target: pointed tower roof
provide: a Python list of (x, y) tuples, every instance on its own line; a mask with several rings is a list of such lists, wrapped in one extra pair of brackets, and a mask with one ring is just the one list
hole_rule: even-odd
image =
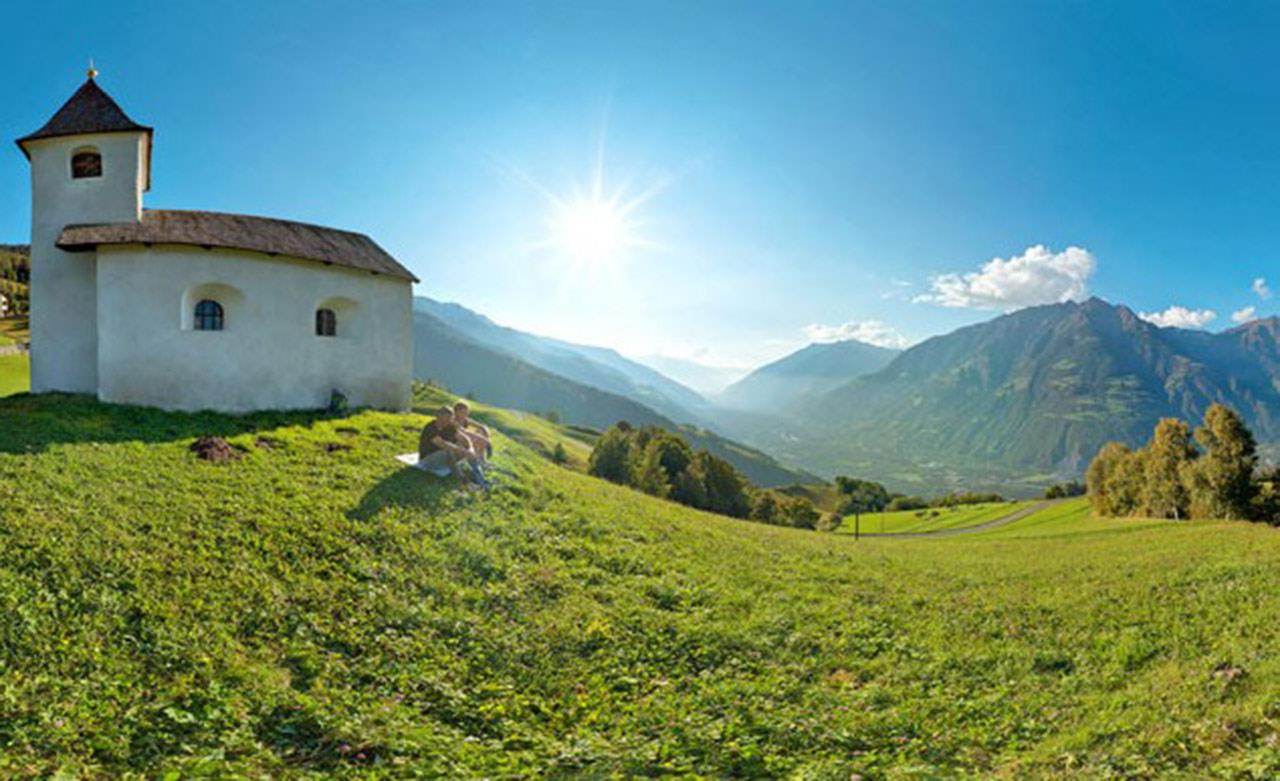
[(19, 138), (16, 142), (29, 160), (30, 154), (25, 146), (28, 142), (41, 139), (75, 135), (120, 132), (141, 132), (147, 135), (146, 157), (149, 187), (150, 155), (153, 133), (153, 128), (139, 124), (130, 119), (113, 99), (97, 85), (95, 79), (96, 71), (91, 70), (88, 78), (44, 126), (29, 135)]

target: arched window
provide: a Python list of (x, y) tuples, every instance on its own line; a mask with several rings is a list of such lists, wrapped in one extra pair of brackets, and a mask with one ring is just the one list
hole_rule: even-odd
[(337, 320), (335, 312), (332, 309), (323, 308), (316, 310), (315, 327), (316, 336), (332, 337), (336, 336), (337, 326)]
[(75, 153), (71, 159), (71, 169), (72, 177), (76, 179), (102, 177), (102, 164), (101, 155), (95, 150), (83, 150)]
[(218, 302), (205, 298), (197, 303), (194, 312), (193, 326), (195, 330), (214, 331), (221, 331), (224, 327), (224, 315), (222, 306)]

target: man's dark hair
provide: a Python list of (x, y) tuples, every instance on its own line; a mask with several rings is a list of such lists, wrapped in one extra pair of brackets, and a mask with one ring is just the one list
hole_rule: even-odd
[(437, 416), (443, 415), (453, 416), (453, 409), (446, 405), (440, 407), (437, 411)]

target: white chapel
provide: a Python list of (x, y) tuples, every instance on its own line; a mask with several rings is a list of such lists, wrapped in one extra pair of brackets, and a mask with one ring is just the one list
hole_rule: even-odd
[(416, 277), (366, 235), (290, 221), (225, 213), (144, 209), (143, 194), (151, 183), (152, 128), (133, 122), (96, 83), (92, 69), (87, 80), (41, 129), (16, 141), (30, 162), (32, 190), (30, 310), (32, 392), (92, 393), (103, 401), (184, 410), (242, 411), (325, 407), (336, 390), (353, 405), (402, 410), (409, 405), (412, 367), (412, 286)]

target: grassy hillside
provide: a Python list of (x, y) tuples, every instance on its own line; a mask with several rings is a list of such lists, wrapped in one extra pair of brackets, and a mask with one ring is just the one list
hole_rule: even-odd
[(10, 311), (26, 312), (28, 307), (29, 293), (29, 286), (27, 282), (30, 266), (30, 257), (29, 246), (0, 244), (0, 293), (9, 301)]
[(29, 377), (30, 371), (29, 356), (25, 354), (18, 355), (0, 355), (0, 397), (26, 392), (29, 388)]
[[(1002, 502), (930, 508), (917, 510), (862, 514), (860, 530), (864, 533), (912, 533), (936, 531), (974, 526), (1003, 517), (1035, 503), (1034, 501)], [(847, 516), (836, 532), (854, 534), (855, 525), (853, 516)]]
[[(991, 532), (940, 540), (862, 540), (735, 521), (691, 511), (556, 467), (512, 439), (499, 438), (500, 463), (518, 475), (490, 494), (466, 493), (396, 463), (391, 456), (412, 448), (424, 416), (362, 413), (349, 417), (180, 415), (101, 405), (77, 398), (14, 396), (0, 405), (0, 776), (449, 777), (681, 775), (820, 778), (1274, 776), (1280, 772), (1279, 533), (1255, 524), (1096, 521), (1079, 500)], [(244, 457), (221, 465), (197, 460), (187, 447), (205, 433), (229, 437)], [(570, 435), (528, 418), (527, 442)]]
[(10, 346), (16, 343), (24, 343), (30, 340), (29, 329), (29, 322), (26, 317), (20, 318), (0, 318), (0, 346)]

